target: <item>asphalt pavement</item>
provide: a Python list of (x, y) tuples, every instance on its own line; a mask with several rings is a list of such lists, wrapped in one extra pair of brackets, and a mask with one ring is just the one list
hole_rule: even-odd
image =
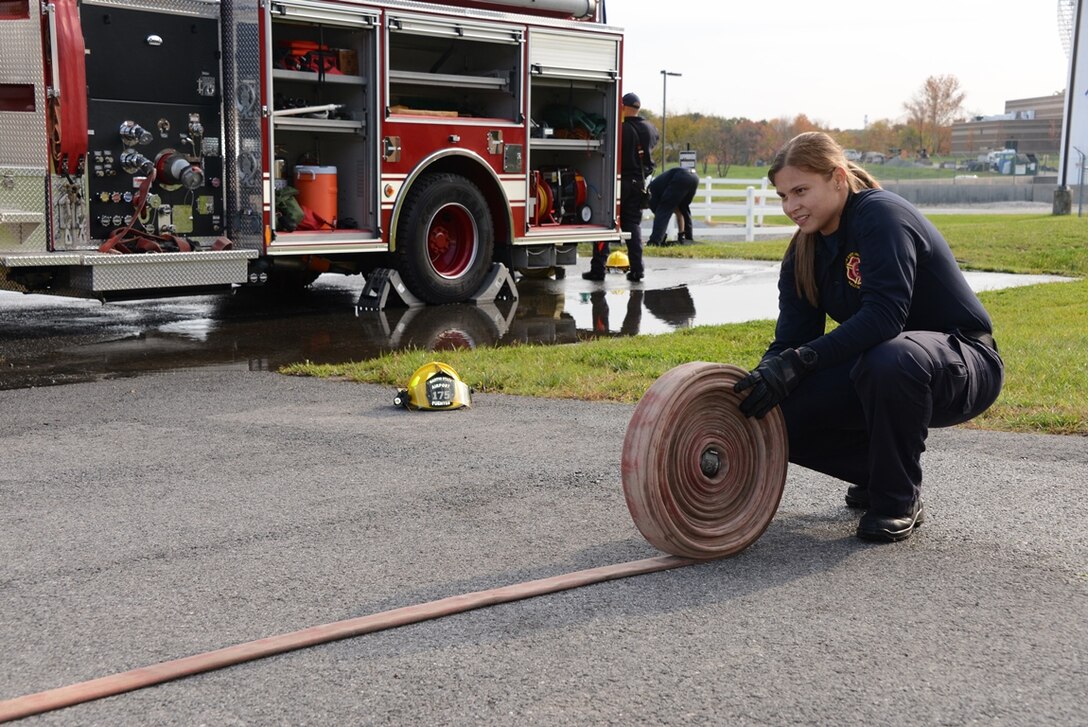
[[(736, 557), (497, 606), (297, 651), (30, 718), (28, 725), (663, 725), (1084, 724), (1088, 692), (1088, 499), (1084, 495), (1088, 458), (1084, 438), (994, 433), (959, 427), (932, 431), (925, 457), (927, 521), (913, 539), (894, 545), (865, 544), (853, 536), (857, 515), (843, 506), (843, 483), (791, 467), (782, 504), (764, 537)], [(619, 474), (620, 453), (632, 406), (477, 394), (472, 410), (416, 414), (393, 408), (391, 388), (211, 367), (51, 387), (0, 391), (0, 509), (0, 700), (298, 629), (488, 588), (658, 555), (636, 530), (626, 510)]]

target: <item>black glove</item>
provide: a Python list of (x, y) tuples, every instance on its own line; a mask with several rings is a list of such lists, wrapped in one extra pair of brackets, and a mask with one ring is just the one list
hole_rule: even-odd
[(810, 348), (803, 346), (797, 349), (787, 349), (780, 354), (766, 358), (750, 373), (735, 384), (734, 391), (738, 393), (751, 389), (746, 398), (740, 402), (739, 407), (744, 416), (762, 418), (789, 395), (797, 386), (805, 374), (815, 367), (818, 355)]

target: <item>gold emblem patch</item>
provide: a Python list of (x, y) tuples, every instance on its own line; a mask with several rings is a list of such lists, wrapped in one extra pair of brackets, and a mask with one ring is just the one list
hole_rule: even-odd
[(849, 283), (852, 287), (860, 288), (861, 284), (860, 255), (856, 252), (852, 252), (847, 255), (845, 262), (846, 276)]

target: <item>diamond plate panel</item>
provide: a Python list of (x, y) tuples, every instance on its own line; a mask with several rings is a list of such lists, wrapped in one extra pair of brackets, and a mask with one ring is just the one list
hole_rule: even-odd
[(45, 186), (46, 169), (42, 168), (0, 166), (0, 251), (45, 251), (47, 247), (48, 222), (46, 213)]
[(238, 248), (261, 249), (263, 245), (264, 169), (262, 138), (261, 65), (260, 26), (263, 16), (256, 0), (238, 0), (223, 4), (221, 20), (223, 55), (226, 158), (235, 162), (225, 164), (227, 225), (227, 233)]
[(34, 111), (0, 111), (0, 166), (23, 166), (44, 168), (47, 164), (47, 153), (45, 123), (46, 108), (43, 72), (43, 57), (40, 22), (37, 18), (28, 19), (6, 20), (0, 23), (0, 47), (3, 51), (0, 67), (0, 83), (13, 84), (31, 84), (34, 88)]
[(256, 256), (255, 251), (224, 251), (220, 252), (165, 253), (139, 255), (86, 255), (83, 266), (72, 268), (70, 279), (73, 287), (91, 292), (195, 287), (247, 282), (248, 259)]

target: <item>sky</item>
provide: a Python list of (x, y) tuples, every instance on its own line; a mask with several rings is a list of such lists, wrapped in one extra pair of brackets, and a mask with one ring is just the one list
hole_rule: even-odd
[[(859, 129), (876, 120), (905, 121), (904, 104), (917, 94), (929, 76), (954, 75), (966, 95), (963, 108), (971, 115), (1003, 114), (1006, 100), (1044, 96), (1065, 90), (1070, 65), (1058, 30), (1058, 0), (738, 0), (604, 0), (608, 24), (625, 29), (624, 90), (637, 92), (645, 109), (660, 115), (664, 90), (667, 114), (691, 112), (760, 120), (803, 115), (827, 128)], [(662, 70), (683, 74), (663, 82)]]

